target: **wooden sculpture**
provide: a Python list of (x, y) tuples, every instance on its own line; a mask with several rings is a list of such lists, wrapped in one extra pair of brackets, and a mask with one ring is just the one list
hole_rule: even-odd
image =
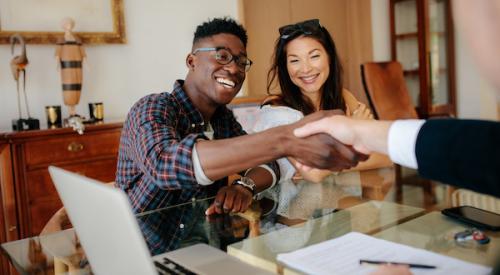
[(20, 79), (21, 73), (23, 78), (23, 87), (24, 99), (27, 113), (29, 118), (30, 116), (25, 88), (26, 82), (26, 73), (25, 69), (29, 62), (28, 61), (25, 42), (23, 38), (20, 34), (15, 34), (10, 37), (11, 53), (14, 54), (15, 46), (18, 42), (21, 47), (21, 53), (13, 57), (10, 63), (12, 73), (17, 85), (18, 105), (19, 119), (23, 118), (22, 117), (21, 106), (21, 100)]
[(82, 46), (81, 40), (72, 32), (75, 24), (73, 19), (69, 18), (64, 18), (61, 23), (61, 25), (64, 31), (64, 35), (57, 43), (56, 53), (55, 55), (60, 69), (62, 84), (63, 96), (64, 104), (68, 106), (70, 117), (77, 116), (75, 109), (75, 107), (79, 102), (82, 86), (82, 65), (86, 56), (86, 54)]

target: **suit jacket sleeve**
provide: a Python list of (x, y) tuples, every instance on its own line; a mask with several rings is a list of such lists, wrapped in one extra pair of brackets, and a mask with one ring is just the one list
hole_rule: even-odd
[(419, 173), (424, 177), (494, 196), (500, 197), (500, 123), (491, 121), (440, 119), (426, 121), (419, 132), (415, 147)]

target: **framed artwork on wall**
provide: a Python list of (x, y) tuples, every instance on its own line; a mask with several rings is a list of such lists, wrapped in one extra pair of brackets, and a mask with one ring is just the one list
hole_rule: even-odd
[(28, 44), (54, 44), (63, 33), (61, 26), (61, 20), (66, 17), (71, 17), (76, 23), (75, 32), (82, 40), (84, 44), (126, 43), (123, 6), (123, 0), (46, 0), (42, 1), (38, 0), (0, 0), (0, 44), (8, 44), (10, 36), (16, 33), (21, 34)]

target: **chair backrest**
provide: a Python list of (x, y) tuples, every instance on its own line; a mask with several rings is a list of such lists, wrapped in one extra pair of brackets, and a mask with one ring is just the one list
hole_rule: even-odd
[(395, 60), (388, 62), (368, 62), (361, 65), (361, 72), (363, 83), (367, 97), (377, 119), (389, 120), (402, 119), (416, 119), (418, 116), (412, 103), (405, 81), (401, 64)]
[(457, 189), (452, 193), (451, 197), (452, 207), (467, 205), (493, 212), (500, 214), (500, 199), (487, 195), (474, 192), (469, 190), (463, 189)]

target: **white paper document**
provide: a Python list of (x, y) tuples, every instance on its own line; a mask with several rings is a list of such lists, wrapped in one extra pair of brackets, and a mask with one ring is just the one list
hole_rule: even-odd
[(288, 253), (279, 254), (276, 259), (286, 266), (298, 271), (308, 274), (369, 274), (378, 267), (374, 266), (360, 265), (360, 259), (394, 262), (400, 262), (436, 266), (434, 269), (411, 268), (412, 274), (473, 274), (477, 275), (490, 273), (492, 268), (484, 266), (470, 263), (432, 252), (388, 241), (375, 238), (367, 235), (355, 232), (351, 232), (341, 237), (327, 241)]

